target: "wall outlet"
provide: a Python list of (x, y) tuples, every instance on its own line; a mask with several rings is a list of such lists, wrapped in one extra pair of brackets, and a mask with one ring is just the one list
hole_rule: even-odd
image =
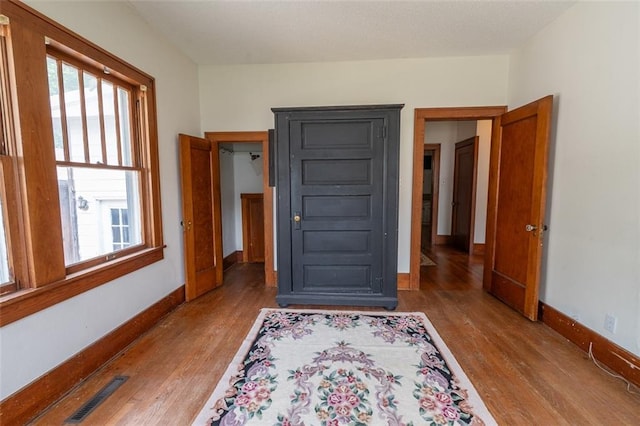
[(604, 329), (614, 334), (615, 334), (616, 330), (617, 322), (617, 318), (614, 316), (610, 314), (606, 314), (605, 317), (604, 325)]

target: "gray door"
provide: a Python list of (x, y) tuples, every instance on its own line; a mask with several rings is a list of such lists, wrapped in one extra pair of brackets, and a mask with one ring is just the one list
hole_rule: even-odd
[(383, 205), (383, 133), (384, 123), (382, 119), (347, 119), (318, 122), (295, 121), (291, 123), (291, 206), (294, 218), (292, 236), (292, 268), (293, 288), (295, 292), (317, 291), (380, 293), (382, 276), (382, 209), (374, 207)]
[(308, 110), (295, 109), (283, 111), (276, 110), (276, 144), (278, 163), (278, 302), (282, 305), (297, 303), (360, 305), (372, 305), (394, 308), (397, 303), (397, 190), (399, 115), (399, 107), (379, 109), (351, 107), (337, 111), (323, 108)]

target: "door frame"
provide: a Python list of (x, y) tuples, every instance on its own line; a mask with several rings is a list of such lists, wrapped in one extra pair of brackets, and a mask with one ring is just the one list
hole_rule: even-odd
[[(476, 120), (492, 119), (492, 129), (496, 124), (496, 118), (507, 112), (507, 106), (481, 106), (479, 107), (456, 107), (434, 108), (415, 108), (414, 113), (413, 173), (412, 188), (411, 230), (410, 255), (409, 290), (418, 290), (420, 286), (420, 259), (422, 192), (423, 173), (422, 166), (425, 144), (425, 130), (427, 121), (453, 121)], [(493, 147), (496, 136), (492, 130), (491, 144)]]
[(217, 177), (213, 187), (214, 212), (216, 220), (215, 227), (221, 231), (216, 233), (216, 248), (222, 256), (222, 234), (220, 169), (219, 148), (222, 143), (262, 143), (263, 174), (262, 181), (264, 209), (264, 225), (265, 259), (264, 263), (265, 283), (266, 287), (275, 287), (277, 283), (274, 267), (273, 202), (273, 192), (269, 184), (269, 140), (268, 131), (227, 131), (225, 132), (205, 132), (205, 138), (211, 142), (212, 148), (213, 163), (216, 169)]

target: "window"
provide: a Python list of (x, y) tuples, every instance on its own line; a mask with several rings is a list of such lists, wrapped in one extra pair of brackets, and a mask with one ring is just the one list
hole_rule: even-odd
[[(135, 88), (126, 82), (110, 76), (108, 70), (99, 70), (82, 64), (49, 47), (47, 61), (50, 108), (53, 126), (53, 142), (56, 159), (65, 263), (68, 267), (93, 259), (92, 264), (101, 259), (108, 260), (116, 256), (113, 252), (142, 243), (139, 186), (142, 167), (134, 149), (133, 104), (132, 99)], [(131, 212), (131, 227), (127, 226), (127, 244), (101, 244), (102, 234), (113, 225), (101, 219), (99, 200), (107, 198), (126, 200), (126, 211)]]
[(110, 209), (111, 216), (112, 246), (113, 251), (121, 250), (127, 247), (131, 244), (128, 220), (128, 209), (120, 208)]
[(0, 292), (1, 326), (161, 259), (163, 247), (160, 208), (154, 79), (148, 75), (15, 0), (4, 1), (0, 18), (0, 102), (0, 135)]

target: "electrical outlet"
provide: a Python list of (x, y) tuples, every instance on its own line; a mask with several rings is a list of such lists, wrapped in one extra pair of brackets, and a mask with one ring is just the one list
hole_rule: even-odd
[(615, 334), (616, 330), (617, 322), (617, 318), (614, 316), (610, 314), (606, 314), (605, 317), (604, 325), (604, 329), (614, 334)]

